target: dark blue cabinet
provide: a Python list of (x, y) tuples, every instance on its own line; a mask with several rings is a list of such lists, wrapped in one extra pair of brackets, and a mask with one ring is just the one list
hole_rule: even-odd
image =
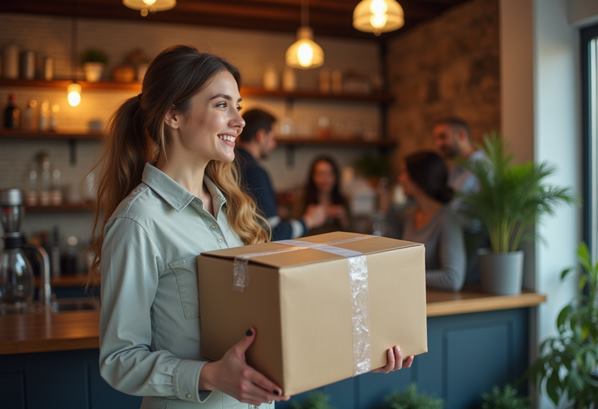
[[(529, 342), (528, 333), (529, 309), (509, 310), (428, 318), (428, 353), (417, 357), (412, 368), (388, 375), (382, 374), (367, 374), (326, 386), (319, 389), (331, 396), (331, 402), (336, 409), (379, 409), (389, 394), (405, 389), (410, 383), (416, 383), (418, 390), (443, 399), (445, 409), (466, 409), (479, 407), (482, 393), (488, 391), (494, 385), (500, 385), (517, 379), (527, 367)], [(141, 398), (124, 395), (112, 389), (99, 375), (97, 349), (0, 356), (0, 395), (2, 403), (0, 407), (14, 409), (80, 409), (139, 408)], [(277, 404), (277, 409), (289, 409), (290, 403)], [(306, 393), (293, 398), (303, 399)]]

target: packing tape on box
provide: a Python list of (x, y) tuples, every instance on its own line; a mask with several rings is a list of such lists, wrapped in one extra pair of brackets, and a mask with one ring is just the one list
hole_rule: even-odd
[(242, 291), (249, 284), (248, 265), (251, 258), (307, 249), (312, 249), (338, 255), (344, 257), (348, 263), (348, 273), (351, 289), (352, 309), (353, 346), (354, 376), (371, 371), (371, 357), (370, 336), (368, 322), (368, 269), (366, 256), (360, 252), (339, 247), (332, 245), (367, 239), (370, 236), (360, 236), (347, 239), (324, 243), (316, 243), (298, 240), (285, 240), (276, 242), (290, 247), (265, 252), (251, 253), (235, 257), (233, 271), (233, 290)]

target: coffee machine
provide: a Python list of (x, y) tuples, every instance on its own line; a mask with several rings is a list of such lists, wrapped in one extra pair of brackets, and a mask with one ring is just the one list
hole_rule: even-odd
[(49, 305), (51, 301), (49, 258), (45, 250), (40, 246), (28, 244), (21, 230), (21, 224), (24, 212), (22, 191), (18, 189), (1, 189), (0, 194), (0, 201), (1, 221), (3, 233), (4, 247), (0, 254), (0, 312), (22, 312), (31, 310), (35, 285), (33, 278), (33, 269), (27, 254), (37, 257), (41, 267), (42, 287), (40, 291), (40, 300), (42, 304)]

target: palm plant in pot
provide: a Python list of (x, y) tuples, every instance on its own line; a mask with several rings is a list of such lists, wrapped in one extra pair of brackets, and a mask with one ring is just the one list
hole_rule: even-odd
[(480, 276), (482, 289), (488, 292), (507, 295), (521, 293), (523, 265), (523, 252), (521, 248), (522, 242), (533, 235), (533, 227), (543, 215), (552, 214), (559, 203), (570, 203), (574, 200), (569, 189), (547, 184), (546, 179), (554, 173), (555, 169), (546, 163), (538, 163), (528, 162), (520, 164), (513, 163), (513, 158), (506, 150), (502, 140), (496, 132), (485, 137), (483, 147), (488, 160), (463, 162), (463, 166), (476, 177), (479, 183), (479, 190), (462, 196), (466, 211), (474, 218), (480, 220), (487, 230), (491, 249), (480, 251)]

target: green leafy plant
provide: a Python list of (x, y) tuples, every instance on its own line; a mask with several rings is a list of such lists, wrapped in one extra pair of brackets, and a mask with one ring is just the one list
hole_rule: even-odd
[[(586, 245), (582, 243), (578, 249), (578, 259), (581, 269), (577, 281), (577, 293), (574, 300), (561, 309), (556, 319), (557, 335), (541, 342), (539, 357), (530, 368), (529, 373), (540, 387), (544, 387), (549, 398), (556, 406), (563, 397), (568, 408), (583, 409), (590, 408), (598, 402), (598, 262), (592, 262), (590, 253)], [(564, 270), (561, 274), (562, 280), (576, 268), (571, 267)]]
[(443, 405), (442, 400), (433, 398), (426, 395), (420, 394), (416, 391), (416, 386), (412, 384), (405, 391), (392, 395), (387, 399), (387, 403), (384, 408), (387, 409), (442, 409)]
[(502, 388), (496, 386), (488, 393), (482, 395), (483, 400), (482, 405), (482, 409), (530, 409), (530, 402), (525, 398), (519, 397), (516, 389), (510, 385), (507, 385)]
[(329, 402), (329, 397), (325, 393), (319, 392), (315, 392), (310, 394), (304, 399), (298, 402), (292, 402), (291, 407), (293, 409), (333, 409)]
[(552, 214), (559, 203), (570, 203), (574, 200), (569, 189), (550, 185), (545, 182), (546, 178), (552, 175), (556, 169), (543, 162), (539, 164), (528, 162), (521, 164), (514, 164), (512, 155), (507, 153), (503, 141), (496, 132), (485, 137), (483, 147), (488, 160), (466, 161), (462, 164), (475, 176), (479, 183), (479, 190), (462, 195), (464, 205), (468, 212), (487, 227), (492, 251), (496, 253), (509, 252), (519, 250), (522, 240), (532, 235), (532, 228), (542, 215)]
[(108, 58), (107, 54), (103, 51), (99, 49), (95, 48), (89, 48), (82, 53), (80, 58), (81, 64), (90, 63), (97, 63), (108, 64)]

